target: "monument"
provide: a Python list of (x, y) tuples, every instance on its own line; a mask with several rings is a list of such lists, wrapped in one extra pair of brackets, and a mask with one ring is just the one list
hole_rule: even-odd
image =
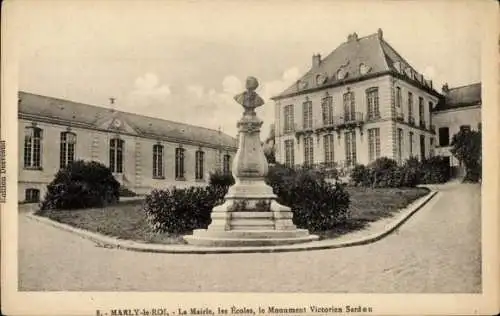
[(212, 222), (207, 229), (194, 230), (193, 235), (183, 236), (188, 244), (203, 246), (259, 246), (282, 245), (306, 242), (317, 240), (318, 236), (312, 235), (305, 229), (297, 229), (292, 220), (293, 214), (290, 208), (278, 203), (271, 187), (265, 183), (265, 177), (268, 172), (268, 164), (260, 140), (260, 129), (263, 123), (256, 115), (255, 108), (263, 105), (264, 101), (256, 92), (258, 85), (257, 79), (249, 76), (246, 81), (246, 91), (235, 96), (234, 100), (244, 107), (243, 117), (238, 121), (237, 126), (239, 130), (239, 144), (237, 152), (234, 158), (232, 172), (236, 183), (228, 189), (224, 203), (213, 208), (211, 215)]

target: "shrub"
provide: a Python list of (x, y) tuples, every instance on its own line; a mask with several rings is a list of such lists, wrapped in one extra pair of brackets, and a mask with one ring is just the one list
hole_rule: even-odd
[(294, 223), (300, 228), (305, 228), (311, 231), (327, 230), (332, 228), (337, 224), (346, 220), (349, 216), (349, 195), (342, 185), (328, 183), (320, 172), (304, 168), (296, 170), (278, 165), (270, 168), (266, 181), (273, 189), (274, 193), (278, 196), (278, 203), (291, 207), (294, 214)]
[[(397, 186), (408, 187), (414, 187), (420, 183), (420, 173), (421, 163), (416, 158), (412, 157), (406, 161), (402, 167), (399, 167), (399, 175), (393, 175), (393, 177), (396, 182)], [(400, 177), (399, 184), (397, 180), (398, 176)]]
[(149, 222), (155, 231), (165, 233), (184, 233), (199, 228), (206, 228), (209, 224), (211, 211), (214, 206), (222, 203), (226, 191), (221, 187), (192, 187), (181, 189), (175, 188), (164, 190), (154, 190), (147, 195), (143, 205), (143, 209), (146, 213)]
[(371, 182), (370, 175), (370, 171), (366, 166), (361, 164), (357, 164), (352, 170), (350, 176), (352, 182), (357, 186), (357, 185), (370, 186), (372, 181)]
[(444, 157), (440, 156), (435, 156), (423, 161), (422, 160), (420, 171), (420, 183), (423, 184), (444, 183), (450, 179), (451, 172), (450, 168), (449, 163)]
[(217, 172), (211, 173), (209, 178), (209, 182), (210, 186), (213, 186), (228, 187), (234, 184), (235, 180), (231, 173), (225, 173), (218, 171)]
[(119, 191), (120, 185), (113, 176), (111, 172), (107, 167), (100, 163), (93, 161), (88, 162), (80, 160), (70, 164), (65, 168), (60, 169), (55, 176), (54, 180), (47, 186), (47, 192), (45, 197), (41, 204), (41, 210), (54, 209), (80, 209), (85, 208), (100, 207), (117, 202), (119, 198)]
[(367, 182), (371, 183), (371, 187), (396, 187), (400, 185), (401, 179), (401, 173), (398, 169), (397, 161), (386, 157), (382, 157), (377, 159), (368, 165), (369, 173), (369, 177)]
[(451, 153), (460, 161), (464, 164), (466, 171), (464, 181), (469, 182), (477, 182), (481, 179), (482, 175), (482, 136), (481, 131), (474, 131), (466, 129), (462, 129), (457, 134), (453, 135), (451, 145)]

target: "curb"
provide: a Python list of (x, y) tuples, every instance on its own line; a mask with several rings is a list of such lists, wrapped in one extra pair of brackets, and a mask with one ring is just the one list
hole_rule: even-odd
[(364, 245), (375, 242), (387, 236), (393, 232), (406, 222), (409, 218), (424, 206), (434, 197), (437, 195), (438, 191), (430, 191), (427, 195), (415, 201), (404, 209), (403, 214), (396, 219), (382, 231), (377, 233), (356, 239), (338, 242), (334, 239), (328, 240), (322, 240), (299, 244), (275, 246), (247, 247), (205, 247), (186, 245), (150, 244), (116, 238), (92, 232), (54, 221), (50, 219), (36, 215), (32, 212), (26, 215), (29, 218), (78, 235), (83, 238), (90, 240), (100, 247), (142, 252), (181, 254), (210, 254), (223, 253), (227, 254), (232, 253), (270, 253), (332, 249)]

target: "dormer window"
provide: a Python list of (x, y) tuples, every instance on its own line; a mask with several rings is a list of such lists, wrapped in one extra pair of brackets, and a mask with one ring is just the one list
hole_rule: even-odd
[(346, 79), (347, 73), (344, 68), (340, 68), (337, 72), (337, 79), (339, 80), (343, 80), (345, 77)]
[(401, 68), (401, 64), (398, 60), (396, 63), (395, 61), (393, 65), (397, 72), (401, 73), (402, 69)]
[(363, 63), (361, 63), (359, 67), (359, 71), (361, 75), (364, 75), (368, 73), (368, 71), (369, 73), (371, 69), (372, 68)]

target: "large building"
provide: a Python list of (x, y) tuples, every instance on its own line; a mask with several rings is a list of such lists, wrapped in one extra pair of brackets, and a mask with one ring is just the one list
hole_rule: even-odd
[(459, 173), (463, 172), (463, 168), (460, 168), (460, 162), (450, 153), (450, 148), (452, 137), (462, 129), (477, 130), (481, 130), (481, 83), (476, 83), (470, 85), (452, 88), (445, 84), (442, 90), (443, 97), (433, 110), (432, 115), (432, 120), (437, 132), (436, 154), (449, 158), (449, 163), (453, 170)]
[(410, 157), (427, 158), (435, 153), (436, 141), (436, 129), (432, 112), (451, 102), (434, 89), (432, 81), (427, 79), (407, 62), (383, 37), (383, 32), (379, 29), (377, 33), (364, 37), (358, 37), (356, 33), (348, 35), (347, 40), (339, 46), (324, 59), (319, 55), (313, 55), (311, 67), (297, 82), (275, 97), (275, 147), (277, 161), (290, 166), (300, 165), (334, 167), (342, 171), (347, 171), (356, 164), (367, 164), (380, 157), (389, 157), (401, 163)]
[(210, 172), (217, 170), (229, 172), (237, 147), (236, 139), (215, 130), (119, 111), (108, 108), (73, 102), (24, 92), (20, 92), (18, 116), (19, 157), (18, 201), (35, 201), (43, 197), (47, 186), (60, 168), (75, 160), (92, 160), (102, 162), (109, 167), (118, 181), (125, 187), (137, 193), (143, 194), (154, 188), (179, 187), (205, 184)]

